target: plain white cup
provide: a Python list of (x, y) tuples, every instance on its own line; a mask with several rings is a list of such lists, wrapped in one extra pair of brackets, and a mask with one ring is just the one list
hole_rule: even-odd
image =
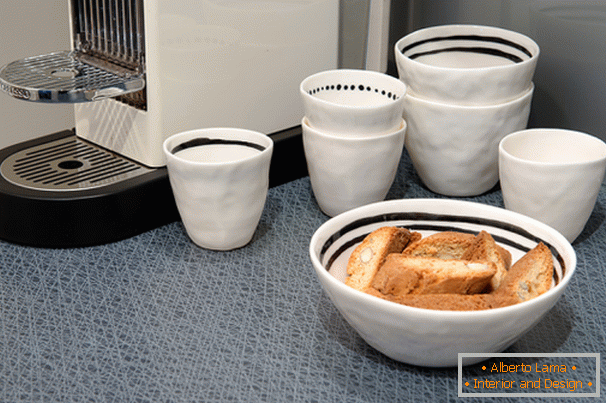
[(520, 131), (507, 136), (499, 143), (499, 168), (500, 182), (505, 208), (534, 218), (554, 228), (564, 235), (569, 242), (573, 242), (584, 228), (593, 210), (606, 170), (606, 143), (594, 136), (576, 131), (562, 129), (540, 128)]
[(304, 150), (313, 193), (321, 210), (329, 216), (334, 216), (356, 207), (384, 200), (395, 178), (402, 152), (407, 125), (401, 117), (399, 127), (388, 134), (354, 138), (332, 135), (310, 127), (305, 117), (302, 121)]
[(258, 225), (264, 207), (269, 185), (269, 170), (273, 147), (273, 140), (265, 134), (249, 130), (233, 128), (207, 128), (178, 133), (164, 140), (163, 149), (166, 157), (169, 179), (178, 210), (188, 235), (194, 243), (203, 248), (218, 250), (229, 250), (241, 247), (250, 242)]
[(467, 106), (439, 103), (417, 98), (408, 93), (405, 98), (404, 117), (408, 124), (406, 139), (406, 147), (416, 171), (424, 184), (433, 192), (449, 196), (472, 196), (481, 194), (491, 189), (498, 181), (498, 143), (507, 134), (526, 128), (530, 111), (532, 97), (534, 86), (519, 98), (502, 104), (482, 106)]
[(373, 71), (348, 69), (338, 69), (319, 72), (306, 78), (300, 85), (300, 91), (305, 113), (309, 126), (321, 131), (335, 135), (363, 137), (375, 134), (385, 134), (395, 132), (401, 123), (403, 107), (403, 99), (406, 92), (406, 85), (398, 79), (389, 75)]
[(455, 103), (461, 105), (483, 105), (498, 104), (517, 98), (530, 87), (539, 56), (539, 47), (536, 42), (526, 36), (516, 32), (496, 27), (460, 24), (435, 26), (417, 30), (400, 39), (395, 45), (395, 57), (399, 78), (408, 86), (409, 92), (417, 97), (445, 103)]

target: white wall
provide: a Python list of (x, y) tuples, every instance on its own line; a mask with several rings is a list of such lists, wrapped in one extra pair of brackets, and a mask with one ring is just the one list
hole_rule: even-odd
[[(53, 52), (70, 48), (68, 17), (68, 0), (0, 0), (0, 66), (19, 59)], [(18, 100), (0, 92), (0, 148), (47, 134), (74, 127), (73, 105), (48, 105)]]

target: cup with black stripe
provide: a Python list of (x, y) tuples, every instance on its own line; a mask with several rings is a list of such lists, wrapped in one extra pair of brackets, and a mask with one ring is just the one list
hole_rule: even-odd
[(476, 25), (459, 24), (434, 26), (414, 31), (395, 43), (395, 57), (399, 78), (408, 86), (409, 92), (412, 96), (436, 102), (451, 104), (473, 106), (482, 106), (499, 104), (511, 101), (526, 93), (531, 86), (540, 51), (538, 44), (530, 38), (520, 33), (496, 27)]
[(231, 250), (245, 246), (252, 240), (263, 211), (269, 186), (269, 170), (273, 147), (273, 140), (265, 134), (250, 130), (234, 128), (205, 128), (176, 134), (166, 139), (163, 144), (163, 149), (166, 159), (169, 179), (178, 210), (189, 238), (198, 246), (214, 250)]
[(527, 127), (534, 90), (533, 77), (539, 55), (539, 46), (530, 38), (520, 33), (496, 27), (463, 24), (434, 26), (414, 31), (395, 43), (395, 56), (399, 77), (407, 86), (403, 115), (409, 125), (405, 147), (421, 180), (429, 190), (442, 195), (459, 197), (479, 195), (492, 189), (498, 183), (498, 142), (507, 135)]

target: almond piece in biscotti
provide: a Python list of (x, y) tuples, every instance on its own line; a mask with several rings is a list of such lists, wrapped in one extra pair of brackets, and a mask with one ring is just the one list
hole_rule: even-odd
[(491, 294), (500, 300), (500, 305), (504, 306), (526, 301), (536, 297), (542, 294), (550, 289), (552, 285), (554, 268), (552, 254), (549, 248), (540, 242), (537, 246), (528, 252), (512, 265), (507, 274), (503, 279), (500, 286)]
[(347, 266), (347, 270), (348, 276), (345, 281), (346, 284), (358, 290), (363, 291), (368, 288), (377, 271), (384, 261), (387, 255), (391, 253), (401, 253), (409, 242), (412, 236), (411, 232), (404, 228), (394, 227), (382, 227), (368, 234), (362, 242), (354, 250), (350, 256)]
[(403, 254), (412, 256), (429, 257), (434, 257), (442, 259), (460, 259), (467, 249), (473, 244), (475, 237), (473, 234), (469, 234), (458, 232), (447, 231), (433, 234), (411, 243), (404, 249)]
[(497, 270), (484, 292), (490, 292), (497, 289), (506, 275), (511, 263), (511, 254), (503, 248), (498, 246), (491, 235), (485, 231), (481, 231), (475, 238), (472, 244), (461, 257), (462, 260), (477, 261), (482, 261), (493, 262), (495, 265)]
[(484, 289), (497, 271), (495, 264), (491, 262), (477, 262), (429, 257), (410, 256), (402, 254), (389, 254), (377, 272), (371, 284), (373, 288), (384, 294), (397, 296), (411, 294), (473, 294), (478, 293)]

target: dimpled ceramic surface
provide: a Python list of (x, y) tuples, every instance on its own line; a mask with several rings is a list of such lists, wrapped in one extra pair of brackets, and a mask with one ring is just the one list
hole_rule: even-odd
[(253, 236), (263, 210), (269, 185), (269, 170), (274, 141), (266, 135), (256, 132), (242, 129), (222, 128), (196, 130), (180, 133), (170, 137), (164, 143), (164, 152), (166, 156), (169, 179), (180, 215), (188, 235), (195, 244), (208, 249), (227, 250), (245, 246)]
[(406, 85), (396, 78), (385, 74), (372, 71), (360, 70), (339, 69), (320, 72), (309, 77), (302, 81), (300, 88), (305, 114), (311, 127), (331, 134), (349, 136), (366, 136), (374, 134), (383, 134), (392, 132), (398, 128), (401, 122), (403, 106), (403, 98), (406, 92)]
[(304, 117), (302, 124), (304, 150), (314, 196), (320, 208), (325, 214), (332, 216), (362, 205), (384, 200), (394, 180), (403, 149), (407, 123), (400, 118), (400, 127), (392, 133), (366, 137), (346, 137), (327, 134), (310, 127)]
[(533, 88), (519, 98), (503, 104), (479, 107), (461, 106), (437, 103), (416, 98), (409, 94), (405, 97), (404, 117), (408, 124), (408, 129), (405, 144), (414, 166), (423, 183), (433, 192), (450, 196), (465, 196), (478, 195), (491, 189), (498, 181), (498, 143), (507, 134), (526, 128), (530, 111)]
[(519, 33), (495, 27), (472, 25), (442, 25), (415, 31), (399, 40), (395, 45), (395, 57), (400, 79), (407, 84), (410, 92), (421, 98), (463, 105), (481, 105), (502, 103), (518, 97), (530, 87), (539, 55), (539, 46), (531, 39)]
[[(456, 200), (408, 199), (381, 202), (351, 210), (327, 221), (313, 235), (310, 244), (310, 254), (314, 269), (322, 287), (343, 316), (368, 344), (393, 359), (415, 365), (435, 367), (457, 366), (458, 353), (490, 353), (503, 351), (539, 322), (556, 303), (566, 288), (575, 271), (576, 256), (572, 247), (562, 235), (548, 226), (530, 218), (504, 209), (477, 203)], [(491, 234), (497, 243), (510, 251), (514, 262), (541, 241), (551, 248), (554, 258), (555, 275), (553, 288), (536, 298), (516, 305), (491, 310), (462, 312), (429, 310), (410, 307), (383, 300), (356, 290), (344, 284), (347, 261), (351, 253), (367, 234), (382, 226), (401, 226), (427, 235), (440, 231), (452, 230), (473, 233), (485, 230)]]
[(499, 145), (499, 173), (504, 202), (506, 208), (532, 217), (553, 227), (559, 231), (571, 242), (581, 233), (594, 208), (599, 190), (604, 178), (606, 167), (606, 143), (596, 137), (576, 131), (560, 129), (530, 129), (507, 135)]

